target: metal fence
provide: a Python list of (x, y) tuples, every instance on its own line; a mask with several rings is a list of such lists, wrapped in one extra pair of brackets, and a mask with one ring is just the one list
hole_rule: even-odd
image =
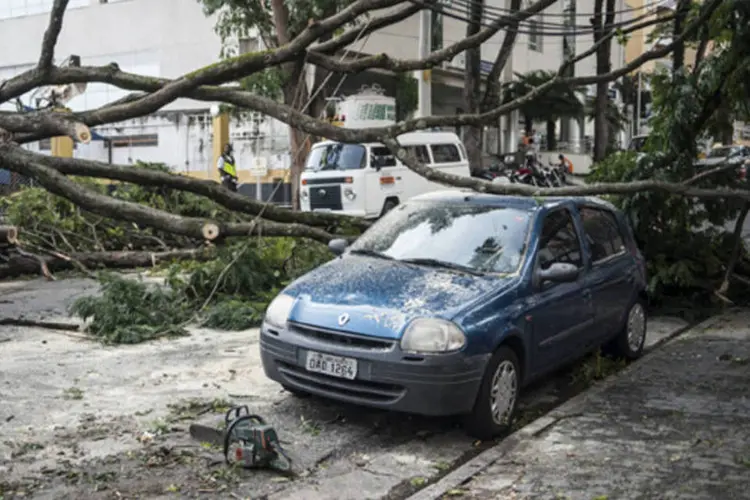
[(6, 196), (15, 192), (25, 187), (32, 187), (35, 185), (34, 180), (11, 171), (0, 169), (0, 195)]

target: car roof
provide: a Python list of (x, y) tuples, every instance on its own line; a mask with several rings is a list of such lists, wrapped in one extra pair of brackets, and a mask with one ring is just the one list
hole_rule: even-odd
[[(440, 131), (426, 130), (424, 131), (420, 131), (408, 132), (397, 136), (398, 140), (408, 143), (404, 145), (412, 145), (416, 143), (436, 144), (437, 143), (456, 143), (461, 141), (455, 132), (445, 131)], [(339, 143), (336, 141), (324, 140), (314, 144), (317, 146)], [(375, 145), (380, 143), (366, 143), (364, 144)]]
[(533, 210), (541, 207), (552, 208), (570, 203), (591, 205), (617, 212), (617, 207), (598, 197), (581, 196), (563, 197), (542, 197), (522, 196), (500, 195), (476, 192), (471, 190), (442, 190), (427, 193), (413, 197), (413, 201), (432, 201), (450, 203), (463, 203), (492, 206), (514, 208), (522, 210)]

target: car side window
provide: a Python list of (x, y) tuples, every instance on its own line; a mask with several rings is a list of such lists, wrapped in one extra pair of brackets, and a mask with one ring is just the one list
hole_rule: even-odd
[(580, 212), (585, 235), (591, 252), (591, 258), (592, 262), (597, 262), (625, 251), (624, 239), (621, 233), (619, 225), (614, 215), (610, 211), (606, 210), (589, 207), (581, 207)]
[(396, 166), (396, 161), (395, 157), (388, 148), (384, 147), (371, 147), (371, 164), (374, 166), (380, 165), (380, 167), (391, 167)]
[(581, 245), (577, 235), (573, 218), (567, 209), (553, 211), (546, 215), (541, 231), (537, 263), (540, 269), (545, 270), (555, 263), (570, 263), (579, 268), (583, 268), (583, 261), (581, 251)]
[(418, 145), (416, 146), (405, 146), (404, 148), (406, 151), (408, 156), (412, 157), (419, 162), (423, 164), (429, 165), (431, 163), (428, 151), (426, 146), (422, 145)]
[(436, 144), (429, 146), (431, 147), (433, 159), (436, 164), (445, 163), (454, 163), (462, 161), (458, 148), (453, 144)]

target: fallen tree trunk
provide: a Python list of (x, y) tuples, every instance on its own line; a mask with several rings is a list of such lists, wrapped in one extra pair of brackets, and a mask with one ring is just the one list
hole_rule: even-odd
[(18, 229), (14, 226), (0, 226), (0, 245), (4, 246), (15, 245), (18, 240)]
[(0, 265), (0, 279), (12, 278), (24, 275), (41, 273), (43, 265), (51, 272), (73, 269), (83, 267), (91, 269), (101, 268), (124, 269), (142, 267), (152, 267), (159, 263), (174, 260), (207, 260), (215, 255), (208, 249), (190, 249), (159, 252), (135, 251), (111, 252), (98, 252), (76, 253), (64, 256), (47, 256), (43, 257), (17, 254), (11, 255), (6, 263)]

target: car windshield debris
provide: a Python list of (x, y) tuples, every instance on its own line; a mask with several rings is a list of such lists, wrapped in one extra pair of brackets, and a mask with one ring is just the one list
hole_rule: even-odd
[(356, 249), (349, 252), (357, 255), (362, 255), (379, 258), (390, 260), (394, 260), (392, 257), (381, 252), (376, 251), (369, 249)]
[(404, 262), (414, 264), (441, 268), (455, 270), (472, 274), (476, 276), (480, 276), (484, 274), (470, 267), (456, 264), (451, 262), (430, 258), (408, 258), (406, 259), (397, 259), (401, 262)]
[(526, 251), (526, 245), (532, 213), (525, 210), (500, 206), (479, 205), (463, 203), (437, 203), (433, 201), (410, 201), (395, 208), (366, 231), (351, 247), (351, 253), (374, 252), (400, 261), (479, 273), (491, 273), (510, 274), (518, 272)]

